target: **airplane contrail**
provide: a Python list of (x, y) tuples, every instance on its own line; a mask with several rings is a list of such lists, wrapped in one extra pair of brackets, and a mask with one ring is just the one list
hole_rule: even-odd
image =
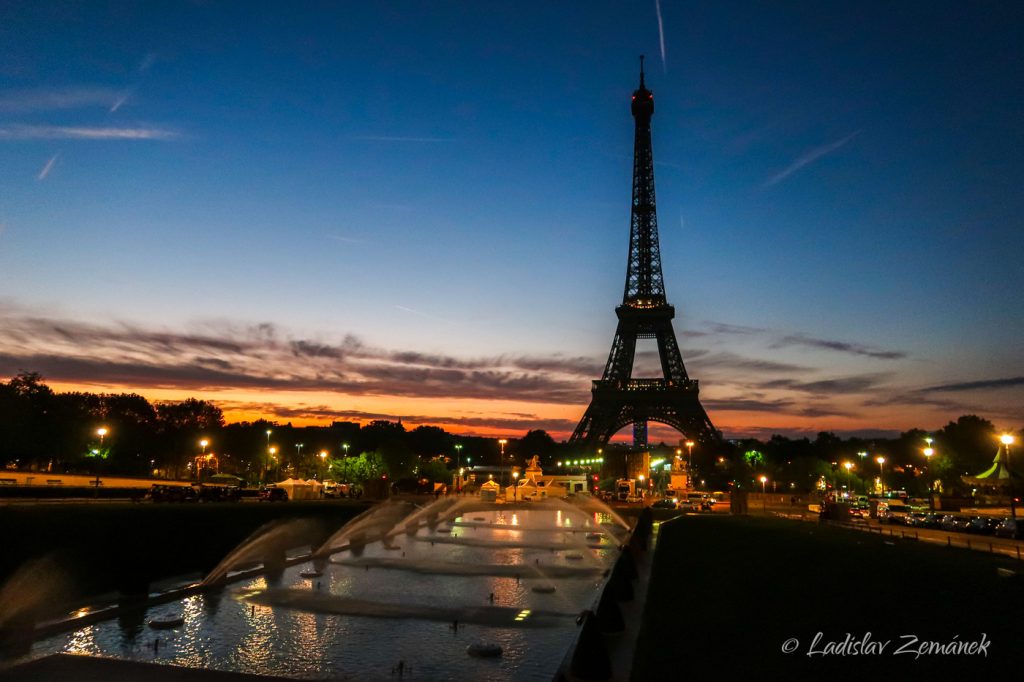
[(663, 22), (660, 4), (660, 0), (655, 0), (657, 18), (659, 35), (660, 51), (661, 58), (663, 65), (663, 71), (667, 73), (667, 66), (665, 44)]
[(52, 156), (43, 167), (40, 171), (37, 176), (37, 181), (42, 181), (48, 176), (52, 169), (60, 154), (58, 153)]

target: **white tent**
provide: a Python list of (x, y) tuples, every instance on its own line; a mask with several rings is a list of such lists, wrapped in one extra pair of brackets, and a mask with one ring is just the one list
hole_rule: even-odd
[(489, 480), (480, 486), (480, 497), (482, 501), (496, 501), (500, 486), (492, 480)]
[(321, 491), (322, 485), (318, 482), (313, 480), (305, 481), (298, 479), (289, 479), (276, 483), (276, 486), (285, 490), (288, 496), (289, 500), (295, 500), (318, 499), (321, 497)]

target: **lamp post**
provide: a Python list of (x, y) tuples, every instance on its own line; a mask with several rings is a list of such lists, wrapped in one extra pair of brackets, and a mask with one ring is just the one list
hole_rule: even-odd
[(100, 460), (102, 456), (104, 439), (108, 432), (107, 427), (99, 427), (96, 432), (100, 440), (100, 445), (99, 449), (93, 449), (92, 451), (95, 461), (96, 475), (94, 489), (94, 497), (98, 497), (98, 493), (100, 482)]
[[(695, 444), (694, 440), (688, 440), (684, 443), (688, 450), (687, 469), (687, 474), (688, 480), (691, 473), (692, 467), (692, 451)], [(689, 479), (688, 484), (689, 486)]]
[(851, 471), (853, 467), (853, 463), (849, 461), (845, 461), (842, 465), (846, 470), (848, 484), (850, 480)]
[(504, 449), (508, 439), (499, 439), (500, 451), (500, 463), (503, 468), (505, 464), (504, 459)]
[(266, 478), (269, 474), (270, 446), (270, 437), (272, 433), (272, 429), (268, 429), (265, 431), (266, 437), (266, 447), (267, 457), (265, 460), (265, 464), (262, 478)]
[[(935, 454), (935, 450), (931, 446), (933, 439), (929, 437), (924, 439), (927, 445), (923, 450), (923, 453), (926, 459), (926, 475), (930, 480), (930, 458)], [(934, 512), (934, 497), (933, 482), (928, 479), (927, 484), (929, 500), (929, 509)]]
[[(273, 460), (276, 464), (276, 458), (277, 448), (273, 446), (269, 448), (269, 452), (272, 462)], [(269, 476), (269, 471), (268, 474)]]
[(885, 456), (879, 456), (875, 459), (879, 465), (880, 469), (880, 473), (879, 480), (881, 491), (884, 494), (885, 489), (884, 484), (884, 470)]
[(517, 501), (517, 480), (520, 472), (513, 472), (512, 473), (513, 482), (514, 501)]
[(326, 479), (326, 459), (328, 455), (327, 450), (322, 450), (319, 454), (321, 461), (322, 472), (321, 475), (322, 479)]
[(457, 454), (457, 467), (461, 468), (461, 451), (464, 445), (460, 444), (454, 444), (454, 448)]
[(199, 441), (199, 444), (201, 448), (201, 456), (195, 460), (196, 464), (195, 470), (196, 480), (201, 486), (201, 471), (207, 461), (205, 457), (206, 448), (209, 446), (209, 440), (204, 438)]
[(768, 479), (765, 475), (763, 475), (759, 477), (759, 479), (762, 484), (762, 494), (765, 495), (766, 493), (766, 483)]
[(1009, 483), (1010, 505), (1011, 517), (1015, 522), (1016, 516), (1015, 493), (1013, 479), (1013, 472), (1010, 466), (1010, 446), (1014, 443), (1015, 439), (1013, 435), (1007, 433), (1000, 436), (1000, 441), (1003, 445), (1005, 450), (1004, 454), (1006, 465)]

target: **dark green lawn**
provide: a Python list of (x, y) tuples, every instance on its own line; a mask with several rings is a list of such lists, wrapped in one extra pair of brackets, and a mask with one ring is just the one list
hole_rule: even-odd
[[(721, 679), (823, 680), (844, 679), (942, 680), (1021, 679), (1024, 674), (1024, 577), (998, 577), (997, 566), (1024, 571), (1024, 565), (980, 553), (870, 535), (861, 532), (777, 519), (704, 515), (681, 518), (662, 524), (632, 674), (633, 681), (694, 679), (695, 673)], [(892, 655), (905, 641), (901, 634), (939, 642), (979, 640), (984, 632), (990, 642), (987, 656)], [(892, 641), (881, 655), (807, 656), (812, 640), (821, 631), (820, 651), (828, 641), (842, 641), (848, 632), (858, 641), (869, 631), (874, 642)], [(793, 637), (799, 642), (794, 653), (782, 653), (782, 645)]]

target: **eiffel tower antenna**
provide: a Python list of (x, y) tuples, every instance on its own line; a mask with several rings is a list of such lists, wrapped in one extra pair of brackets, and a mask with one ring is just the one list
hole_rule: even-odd
[[(672, 324), (676, 309), (667, 303), (658, 237), (651, 127), (654, 105), (653, 93), (645, 87), (642, 56), (640, 56), (640, 84), (632, 96), (631, 110), (635, 120), (633, 177), (629, 252), (622, 304), (616, 308), (618, 325), (602, 378), (593, 382), (592, 401), (569, 440), (571, 444), (588, 448), (601, 447), (623, 426), (633, 425), (635, 447), (645, 447), (648, 421), (660, 422), (678, 430), (689, 439), (707, 442), (720, 438), (699, 401), (698, 381), (688, 378)], [(662, 373), (662, 378), (634, 379), (632, 375), (637, 339), (656, 338)]]

